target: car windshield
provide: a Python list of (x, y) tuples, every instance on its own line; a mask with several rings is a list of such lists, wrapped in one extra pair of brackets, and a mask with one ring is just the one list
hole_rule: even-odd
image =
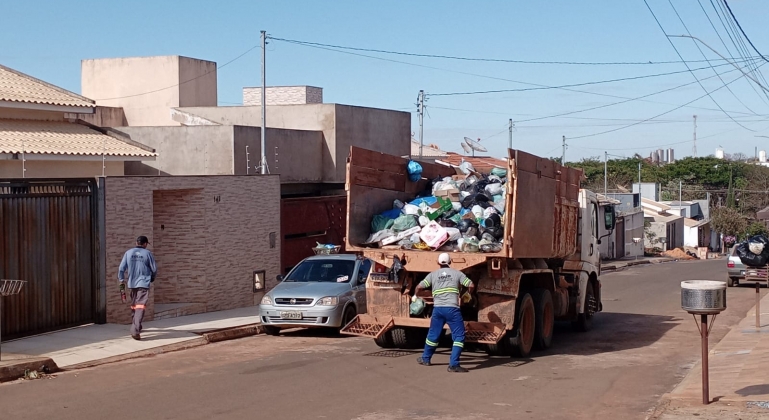
[(306, 260), (297, 265), (288, 275), (284, 281), (289, 282), (328, 282), (337, 283), (348, 282), (352, 277), (355, 265), (355, 261), (343, 260)]

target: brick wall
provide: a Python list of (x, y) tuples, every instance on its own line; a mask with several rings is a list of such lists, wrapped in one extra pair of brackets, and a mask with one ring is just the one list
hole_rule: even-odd
[[(286, 86), (270, 87), (268, 86), (266, 92), (266, 99), (267, 105), (286, 105), (309, 104), (318, 104), (323, 103), (323, 92), (322, 88), (307, 86)], [(257, 106), (261, 105), (261, 87), (245, 87), (243, 90), (243, 104), (246, 106)]]
[[(149, 249), (155, 252), (159, 268), (159, 276), (151, 290), (146, 319), (151, 320), (154, 315), (154, 306), (158, 299), (187, 299), (185, 293), (195, 299), (203, 299), (207, 312), (255, 305), (252, 282), (254, 270), (266, 270), (267, 288), (274, 287), (276, 275), (280, 273), (280, 182), (278, 176), (195, 176), (190, 177), (107, 177), (105, 189), (106, 255), (107, 273), (107, 322), (128, 324), (130, 320), (130, 305), (121, 303), (116, 279), (117, 269), (124, 252), (132, 246), (139, 235), (146, 235), (151, 243)], [(168, 223), (155, 221), (155, 217), (174, 219)], [(274, 232), (274, 247), (271, 247), (270, 236)], [(200, 237), (204, 246), (200, 248), (198, 242)], [(166, 228), (158, 232), (161, 224)]]

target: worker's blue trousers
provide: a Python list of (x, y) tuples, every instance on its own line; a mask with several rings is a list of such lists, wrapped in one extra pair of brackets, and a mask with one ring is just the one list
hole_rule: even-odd
[(452, 333), (453, 344), (449, 366), (460, 366), (460, 356), (463, 349), (465, 336), (465, 328), (464, 323), (460, 309), (456, 307), (434, 307), (432, 314), (431, 322), (422, 359), (429, 363), (438, 345), (441, 333), (445, 324), (448, 323)]

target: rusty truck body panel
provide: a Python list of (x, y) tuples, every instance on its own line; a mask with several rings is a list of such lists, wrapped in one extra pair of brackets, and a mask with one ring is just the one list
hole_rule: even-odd
[[(504, 338), (511, 343), (516, 342), (521, 321), (517, 303), (529, 295), (541, 297), (547, 293), (552, 301), (549, 318), (575, 320), (585, 316), (586, 300), (592, 304), (591, 312), (600, 310), (599, 292), (597, 252), (586, 258), (585, 247), (597, 250), (597, 211), (591, 211), (598, 204), (595, 195), (580, 189), (582, 171), (517, 150), (508, 150), (508, 179), (505, 185), (504, 239), (500, 253), (452, 253), (452, 268), (463, 271), (478, 286), (471, 304), (464, 308), (467, 331), (465, 341), (496, 345)], [(372, 337), (381, 345), (386, 346), (385, 334), (394, 328), (428, 329), (430, 316), (414, 317), (409, 314), (409, 304), (417, 283), (428, 273), (438, 268), (436, 251), (369, 248), (362, 246), (369, 236), (372, 217), (392, 207), (393, 200), (409, 201), (427, 186), (431, 179), (457, 175), (456, 169), (449, 166), (422, 162), (422, 180), (410, 183), (407, 172), (408, 159), (352, 147), (347, 166), (347, 216), (346, 249), (366, 256), (378, 264), (380, 270), (372, 270), (367, 283), (368, 314), (359, 316), (342, 331), (351, 334)], [(395, 275), (391, 269), (397, 259), (405, 268)], [(429, 306), (433, 303), (427, 290), (422, 297)]]

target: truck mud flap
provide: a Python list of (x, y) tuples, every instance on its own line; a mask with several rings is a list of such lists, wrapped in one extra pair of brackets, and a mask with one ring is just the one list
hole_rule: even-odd
[(339, 331), (344, 334), (368, 337), (377, 339), (394, 326), (394, 321), (392, 317), (390, 317), (383, 319), (379, 319), (373, 316), (363, 314), (357, 316), (348, 324)]
[(466, 328), (465, 341), (483, 344), (496, 344), (507, 332), (505, 324), (474, 322), (465, 322)]

